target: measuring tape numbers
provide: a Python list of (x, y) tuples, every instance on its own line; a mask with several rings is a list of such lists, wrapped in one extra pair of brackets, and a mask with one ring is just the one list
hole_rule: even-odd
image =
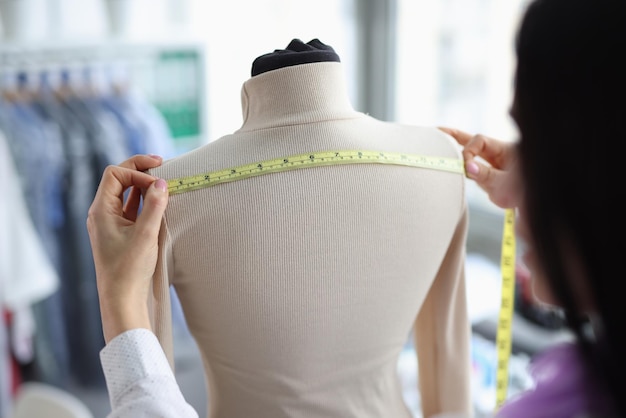
[(515, 272), (516, 251), (515, 246), (515, 209), (505, 209), (501, 256), (501, 273), (502, 277), (501, 302), (499, 318), (497, 327), (496, 342), (497, 352), (498, 356), (496, 374), (496, 408), (500, 407), (506, 399), (509, 380), (509, 364), (512, 341), (512, 323), (514, 311), (514, 305), (515, 285), (516, 281)]
[(339, 150), (307, 153), (294, 155), (247, 164), (197, 175), (168, 180), (168, 189), (170, 194), (176, 194), (208, 187), (260, 175), (316, 166), (367, 163), (399, 165), (440, 170), (456, 173), (464, 174), (464, 161), (454, 158), (436, 157), (413, 154), (359, 150)]
[[(261, 175), (317, 166), (368, 163), (397, 165), (446, 171), (465, 175), (464, 164), (462, 160), (454, 158), (436, 157), (412, 154), (363, 150), (336, 150), (328, 151), (305, 153), (256, 162), (196, 175), (167, 180), (169, 194), (178, 194)], [(508, 383), (508, 366), (511, 348), (511, 330), (513, 314), (515, 279), (515, 248), (514, 225), (514, 209), (506, 209), (505, 214), (501, 259), (502, 281), (502, 298), (496, 340), (498, 357), (496, 383), (497, 381), (496, 406), (500, 406), (506, 398)]]

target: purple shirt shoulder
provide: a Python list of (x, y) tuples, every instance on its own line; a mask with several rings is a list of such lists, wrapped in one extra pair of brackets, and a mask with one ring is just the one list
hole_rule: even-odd
[(582, 360), (578, 347), (572, 343), (563, 343), (550, 348), (535, 357), (530, 365), (529, 372), (535, 382), (534, 387), (511, 398), (496, 413), (495, 418), (572, 418), (587, 414), (591, 411), (602, 412), (606, 404), (596, 387), (590, 382), (590, 378)]

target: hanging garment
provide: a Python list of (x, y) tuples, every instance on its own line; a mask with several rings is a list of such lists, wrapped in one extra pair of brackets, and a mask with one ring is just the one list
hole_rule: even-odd
[[(62, 141), (56, 125), (46, 123), (33, 108), (31, 102), (17, 100), (5, 103), (0, 110), (0, 127), (6, 132), (8, 145), (18, 173), (15, 179), (20, 186), (26, 199), (28, 211), (45, 250), (56, 271), (60, 276), (63, 250), (59, 240), (59, 235), (64, 228), (65, 218), (63, 203), (63, 194), (65, 162)], [(40, 325), (35, 337), (36, 363), (32, 376), (27, 377), (60, 386), (66, 386), (69, 373), (69, 352), (67, 343), (62, 296), (60, 292), (54, 292), (49, 297), (34, 304), (33, 309), (36, 321)]]
[[(3, 198), (0, 207), (0, 262), (0, 309), (17, 310), (30, 306), (53, 295), (58, 289), (60, 283), (58, 275), (36, 231), (28, 210), (12, 155), (4, 133), (0, 130), (0, 178), (3, 183)], [(11, 401), (9, 377), (5, 374), (11, 370), (10, 366), (6, 334), (3, 324), (0, 324), (0, 363), (4, 367), (0, 367), (0, 416), (10, 416)], [(0, 101), (0, 109), (4, 106)]]
[(70, 216), (70, 240), (72, 244), (73, 268), (73, 275), (67, 277), (68, 293), (72, 295), (72, 317), (67, 319), (73, 324), (69, 338), (73, 356), (72, 366), (73, 374), (81, 384), (92, 386), (104, 386), (104, 376), (98, 364), (99, 351), (104, 347), (104, 341), (101, 324), (94, 265), (89, 239), (85, 225), (85, 221), (101, 175), (107, 160), (99, 151), (103, 150), (102, 145), (108, 139), (112, 140), (110, 149), (118, 149), (115, 144), (119, 144), (119, 132), (114, 125), (103, 125), (80, 97), (71, 95), (62, 98), (59, 105), (69, 118), (78, 122), (84, 130), (85, 136), (67, 137), (72, 143), (66, 143), (66, 156), (71, 169), (68, 174), (68, 204)]
[[(6, 132), (7, 142), (18, 173), (16, 179), (24, 193), (30, 216), (43, 245), (61, 281), (58, 291), (35, 303), (32, 309), (38, 329), (35, 336), (35, 360), (22, 370), (28, 379), (63, 387), (76, 378), (79, 384), (103, 386), (104, 378), (99, 360), (99, 352), (104, 345), (93, 262), (85, 220), (103, 170), (110, 164), (119, 164), (135, 152), (160, 154), (167, 158), (173, 156), (173, 144), (163, 117), (139, 94), (125, 95), (107, 103), (107, 95), (88, 89), (66, 71), (55, 72), (51, 69), (40, 72), (38, 80), (30, 79), (31, 75), (21, 71), (16, 72), (14, 100), (0, 101), (0, 129)], [(53, 83), (58, 75), (62, 83)]]
[(140, 154), (146, 154), (147, 133), (145, 122), (137, 116), (124, 96), (109, 93), (100, 97), (98, 101), (100, 106), (109, 112), (117, 121), (122, 128), (128, 147), (129, 155)]
[(174, 140), (166, 120), (156, 107), (145, 98), (139, 91), (132, 89), (123, 94), (131, 110), (145, 126), (145, 152), (161, 156), (165, 159), (169, 159), (175, 157), (176, 151), (174, 145)]
[(102, 104), (116, 116), (126, 131), (130, 149), (132, 153), (147, 153), (161, 156), (165, 159), (174, 157), (174, 142), (168, 126), (162, 114), (136, 90), (130, 88), (123, 90), (115, 91), (102, 96)]

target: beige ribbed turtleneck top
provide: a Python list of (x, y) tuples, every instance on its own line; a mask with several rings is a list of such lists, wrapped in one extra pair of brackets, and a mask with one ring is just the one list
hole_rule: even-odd
[[(410, 418), (397, 373), (397, 358), (413, 330), (418, 355), (420, 392), (424, 417), (449, 411), (471, 415), (469, 346), (470, 330), (466, 306), (464, 262), (468, 218), (462, 174), (392, 165), (359, 164), (317, 167), (264, 175), (171, 196), (161, 229), (159, 262), (154, 280), (153, 316), (155, 331), (173, 365), (169, 286), (174, 286), (205, 365), (210, 418), (353, 417)], [(462, 158), (454, 142), (437, 128), (408, 126), (380, 121), (354, 110), (349, 101), (342, 65), (333, 61), (284, 67), (248, 79), (242, 87), (243, 125), (239, 130), (173, 159), (150, 172), (167, 180), (289, 155), (338, 149), (387, 151)]]

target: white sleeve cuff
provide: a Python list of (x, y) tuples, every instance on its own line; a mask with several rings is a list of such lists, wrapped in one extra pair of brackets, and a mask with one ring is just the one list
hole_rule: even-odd
[(125, 332), (112, 339), (100, 352), (100, 357), (112, 406), (115, 410), (118, 401), (129, 387), (146, 378), (163, 377), (176, 380), (164, 353), (154, 333), (146, 329), (134, 329)]

